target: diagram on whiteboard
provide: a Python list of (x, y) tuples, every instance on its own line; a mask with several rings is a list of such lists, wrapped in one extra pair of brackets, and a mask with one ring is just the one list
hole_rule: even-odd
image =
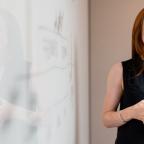
[[(1, 0), (0, 15), (0, 48), (1, 52), (0, 59), (0, 90), (1, 94), (0, 99), (0, 107), (1, 111), (0, 118), (0, 140), (5, 144), (13, 143), (18, 144), (75, 144), (75, 54), (75, 39), (74, 34), (71, 29), (73, 27), (70, 21), (73, 11), (71, 7), (72, 1), (68, 1), (64, 0), (60, 1), (56, 0), (52, 1), (40, 0), (19, 1), (21, 8), (21, 16), (18, 8), (13, 9), (14, 5), (8, 5), (2, 0)], [(9, 139), (5, 138), (9, 135)], [(14, 129), (16, 133), (13, 133)], [(18, 2), (18, 0), (14, 1)]]

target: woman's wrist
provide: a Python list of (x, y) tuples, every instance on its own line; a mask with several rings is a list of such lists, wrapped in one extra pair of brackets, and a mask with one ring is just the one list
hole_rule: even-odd
[(128, 107), (122, 110), (120, 110), (120, 114), (121, 118), (124, 122), (128, 122), (130, 120), (134, 118), (134, 108), (135, 107), (132, 106)]
[(122, 114), (121, 110), (117, 113), (119, 113), (119, 116), (122, 122), (123, 123), (125, 123), (129, 120), (125, 120), (125, 119)]

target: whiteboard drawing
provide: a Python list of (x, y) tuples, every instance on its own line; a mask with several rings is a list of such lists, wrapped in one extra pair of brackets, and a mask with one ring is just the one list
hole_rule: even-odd
[[(20, 20), (7, 8), (0, 8), (0, 94), (0, 140), (5, 144), (12, 142), (16, 144), (57, 144), (61, 143), (64, 144), (75, 144), (75, 80), (75, 75), (74, 74), (75, 70), (74, 55), (75, 51), (74, 42), (74, 35), (71, 31), (71, 27), (64, 27), (68, 24), (71, 11), (71, 2), (68, 3), (64, 0), (60, 2), (57, 1), (58, 5), (54, 5), (56, 1), (38, 0), (31, 0), (26, 3), (30, 9), (30, 15), (26, 22), (32, 28), (30, 33), (31, 41), (27, 41), (30, 49), (27, 51), (28, 48), (23, 46), (23, 41), (22, 30), (20, 27)], [(24, 51), (29, 52), (28, 57), (29, 55), (28, 62), (24, 55)], [(47, 13), (52, 13), (48, 17)], [(4, 138), (8, 135), (9, 139)], [(13, 133), (14, 129), (17, 134)], [(37, 11), (38, 7), (41, 11)], [(21, 130), (21, 133), (17, 132)]]

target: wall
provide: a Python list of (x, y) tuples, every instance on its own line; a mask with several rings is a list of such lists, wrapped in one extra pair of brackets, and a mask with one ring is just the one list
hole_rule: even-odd
[(106, 89), (106, 78), (109, 70), (112, 65), (113, 64), (129, 58), (131, 57), (131, 32), (134, 20), (134, 19), (137, 14), (143, 7), (143, 0), (132, 1), (130, 0), (123, 1), (108, 0), (110, 1), (104, 0), (91, 0), (90, 5), (91, 8), (90, 13), (90, 29), (91, 36), (90, 34), (91, 39), (90, 44), (91, 44), (90, 55), (90, 76), (91, 86), (90, 90), (91, 96), (90, 104), (91, 112), (91, 144), (113, 144), (116, 136), (116, 128), (107, 128), (103, 127), (100, 117), (104, 98)]
[(89, 31), (88, 26), (89, 28), (88, 13), (88, 0), (79, 0), (78, 4), (79, 2), (78, 8), (76, 13), (77, 17), (77, 21), (76, 21), (78, 24), (76, 35), (77, 33), (76, 41), (78, 42), (77, 49), (77, 56), (76, 61), (78, 62), (77, 65), (77, 88), (77, 104), (78, 108), (77, 115), (77, 138), (77, 143), (75, 144), (89, 144)]

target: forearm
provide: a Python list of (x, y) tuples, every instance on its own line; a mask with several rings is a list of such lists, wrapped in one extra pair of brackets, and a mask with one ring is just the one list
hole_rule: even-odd
[(2, 99), (0, 99), (1, 104), (2, 103), (0, 107), (0, 120), (3, 121), (6, 119), (16, 119), (24, 121), (34, 125), (38, 125), (37, 124), (40, 119), (42, 119), (43, 113), (41, 112), (30, 111), (30, 110), (24, 108), (10, 103)]
[[(126, 121), (127, 121), (127, 122), (133, 118), (133, 106), (129, 106), (131, 107), (128, 107), (122, 110), (116, 111), (109, 111), (104, 113), (103, 116), (103, 122), (104, 126), (108, 128), (121, 126), (122, 125), (126, 123), (126, 122), (123, 121), (122, 118)], [(122, 119), (120, 116), (120, 113), (118, 112), (121, 112)]]
[(32, 123), (33, 119), (34, 112), (26, 109), (25, 108), (14, 105), (11, 105), (12, 110), (13, 109), (12, 113), (11, 118), (16, 119), (22, 120), (23, 121)]

